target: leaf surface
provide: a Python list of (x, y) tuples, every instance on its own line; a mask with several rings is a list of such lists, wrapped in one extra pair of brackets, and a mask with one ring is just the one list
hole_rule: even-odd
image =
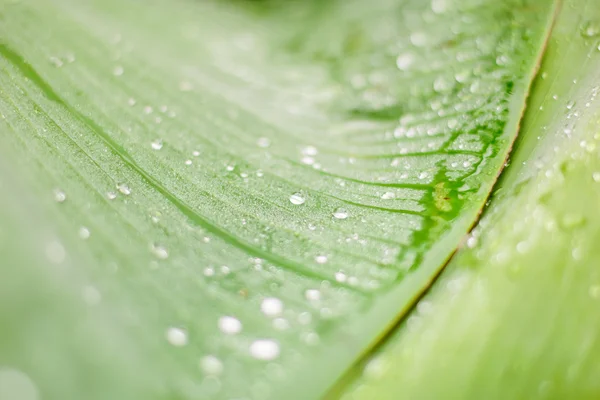
[[(1, 309), (0, 322), (16, 333), (1, 341), (7, 364), (25, 373), (46, 398), (273, 398), (314, 398), (320, 396), (406, 310), (434, 278), (476, 218), (515, 138), (526, 94), (553, 15), (553, 3), (548, 1), (305, 1), (56, 1), (2, 2), (0, 32), (0, 103), (4, 186), (8, 195), (5, 221), (7, 286), (6, 304), (16, 302), (16, 308)], [(49, 232), (43, 246), (27, 239), (40, 225)], [(42, 307), (44, 318), (32, 312)]]
[(508, 167), (482, 219), (431, 289), (375, 356), (363, 365), (364, 370), (339, 397), (346, 399), (383, 399), (415, 398), (506, 399), (594, 399), (600, 396), (598, 357), (600, 353), (598, 303), (600, 299), (600, 254), (597, 247), (600, 236), (600, 221), (597, 209), (600, 202), (600, 161), (598, 150), (600, 135), (600, 12), (595, 1), (571, 0), (563, 4), (529, 102), (522, 132)]

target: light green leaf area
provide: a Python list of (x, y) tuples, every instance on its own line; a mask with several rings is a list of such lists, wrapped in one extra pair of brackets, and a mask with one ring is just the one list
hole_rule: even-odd
[(600, 254), (598, 250), (600, 239), (600, 97), (600, 8), (595, 0), (570, 0), (563, 4), (529, 103), (521, 135), (506, 172), (483, 218), (429, 292), (365, 367), (362, 375), (346, 388), (344, 399), (568, 399), (596, 399), (600, 397), (600, 313)]
[(39, 391), (45, 399), (309, 399), (318, 397), (393, 324), (429, 284), (475, 220), (506, 157), (517, 130), (526, 95), (554, 12), (553, 2), (540, 0), (372, 1), (209, 1), (25, 0), (0, 3), (0, 91), (3, 215), (2, 293), (0, 351), (4, 376), (20, 375), (20, 390)]

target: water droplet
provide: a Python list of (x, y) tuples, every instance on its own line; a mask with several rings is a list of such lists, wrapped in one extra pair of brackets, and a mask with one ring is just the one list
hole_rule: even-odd
[(467, 240), (466, 245), (467, 243), (467, 247), (472, 248), (474, 248), (477, 244), (478, 241), (476, 237), (474, 236), (470, 236)]
[(387, 200), (396, 198), (395, 197), (395, 194), (392, 192), (385, 192), (381, 197), (381, 199)]
[(421, 172), (418, 177), (419, 179), (423, 180), (428, 178), (429, 176), (430, 175), (426, 172)]
[(171, 327), (167, 329), (166, 334), (167, 341), (172, 345), (177, 347), (181, 347), (187, 345), (188, 341), (188, 336), (186, 331), (180, 328), (175, 327)]
[(212, 355), (208, 355), (201, 358), (200, 362), (200, 366), (202, 370), (205, 374), (214, 376), (222, 374), (224, 368), (223, 364), (220, 359)]
[(53, 264), (57, 265), (63, 263), (66, 257), (66, 251), (63, 245), (57, 240), (52, 240), (46, 244), (45, 249), (45, 254), (47, 259)]
[(510, 59), (507, 54), (503, 54), (496, 57), (496, 64), (500, 66), (503, 66), (508, 64), (510, 60)]
[(151, 114), (153, 112), (153, 108), (150, 106), (145, 106), (143, 110), (145, 114)]
[(417, 47), (421, 47), (424, 46), (427, 42), (427, 37), (425, 33), (423, 32), (415, 32), (410, 35), (410, 40), (413, 45)]
[(309, 289), (305, 291), (305, 296), (307, 300), (313, 301), (317, 301), (321, 299), (321, 292), (317, 289)]
[(304, 156), (306, 157), (302, 157), (301, 160), (302, 163), (308, 165), (313, 165), (315, 162), (314, 158), (309, 156)]
[(279, 345), (276, 341), (269, 339), (258, 339), (251, 343), (249, 350), (251, 355), (258, 360), (262, 360), (267, 361), (276, 359), (280, 353), (280, 349)]
[(347, 211), (343, 208), (337, 208), (333, 213), (333, 217), (337, 219), (341, 219), (342, 220), (348, 218), (349, 215)]
[(88, 228), (83, 226), (79, 228), (79, 236), (80, 238), (85, 240), (89, 238), (90, 236), (90, 232)]
[(133, 98), (129, 98), (127, 102), (129, 106), (135, 106), (136, 104), (136, 100)]
[(302, 154), (308, 156), (316, 156), (318, 153), (318, 149), (315, 147), (310, 145), (302, 148)]
[(127, 184), (123, 183), (120, 183), (116, 185), (116, 187), (119, 191), (120, 192), (125, 195), (129, 195), (131, 194), (131, 190), (129, 186)]
[(283, 311), (284, 306), (283, 302), (279, 299), (274, 297), (268, 297), (263, 299), (261, 303), (261, 310), (266, 316), (272, 317), (280, 315)]
[(301, 205), (305, 203), (305, 199), (303, 195), (301, 193), (297, 192), (296, 192), (289, 197), (289, 200), (292, 204), (297, 205)]
[(347, 275), (343, 272), (339, 271), (335, 273), (335, 277), (336, 281), (341, 283), (346, 282), (347, 278)]
[(433, 84), (434, 91), (438, 92), (439, 93), (445, 92), (451, 89), (452, 87), (452, 82), (441, 75), (440, 77), (436, 78)]
[(112, 191), (108, 191), (106, 195), (109, 200), (114, 200), (117, 196), (118, 195), (114, 192)]
[(33, 381), (29, 377), (29, 376), (18, 370), (10, 368), (2, 367), (0, 370), (0, 398), (8, 400), (39, 400), (39, 393), (37, 388)]
[(116, 66), (113, 70), (113, 75), (118, 76), (119, 76), (123, 75), (124, 71), (124, 68), (121, 66)]
[(262, 137), (257, 140), (257, 146), (261, 148), (268, 148), (271, 144), (270, 138)]
[(521, 254), (523, 254), (527, 252), (529, 248), (529, 244), (525, 241), (521, 241), (517, 243), (516, 248), (517, 252)]
[(185, 165), (189, 165), (188, 166), (192, 165), (193, 161), (192, 163), (192, 160), (189, 159), (185, 161)]
[(273, 327), (278, 330), (282, 331), (286, 330), (290, 328), (290, 324), (289, 323), (286, 319), (282, 318), (277, 318), (273, 320)]
[(163, 147), (163, 142), (161, 139), (157, 139), (151, 142), (151, 146), (153, 150), (161, 150)]
[(49, 58), (49, 62), (54, 66), (58, 68), (62, 67), (64, 62), (57, 57), (52, 56), (52, 57)]
[(66, 199), (67, 197), (65, 193), (65, 192), (60, 189), (55, 189), (54, 192), (54, 197), (55, 201), (59, 203), (63, 203)]
[(319, 264), (323, 264), (327, 263), (328, 259), (329, 258), (325, 255), (319, 255), (315, 257), (315, 261)]
[(592, 175), (593, 180), (596, 182), (600, 182), (600, 172), (594, 172)]
[(396, 60), (396, 65), (398, 69), (404, 71), (408, 70), (413, 63), (414, 61), (414, 55), (410, 53), (405, 53), (399, 55)]
[(574, 101), (570, 101), (566, 104), (566, 108), (569, 110), (570, 110), (574, 107), (575, 103)]
[(225, 334), (232, 335), (240, 333), (242, 329), (242, 324), (237, 318), (230, 316), (221, 316), (218, 321), (218, 326), (221, 331)]
[(162, 245), (155, 243), (154, 242), (151, 246), (151, 250), (154, 255), (158, 258), (162, 260), (167, 259), (169, 255), (167, 248)]
[(385, 359), (381, 357), (377, 357), (370, 360), (365, 366), (363, 372), (364, 376), (370, 379), (376, 379), (384, 375), (389, 368), (389, 364)]
[(319, 343), (320, 339), (318, 334), (314, 332), (308, 332), (301, 334), (301, 338), (306, 344), (311, 345), (315, 345)]
[(584, 23), (583, 23), (580, 30), (581, 35), (586, 38), (591, 38), (600, 35), (600, 24), (596, 21), (588, 21)]

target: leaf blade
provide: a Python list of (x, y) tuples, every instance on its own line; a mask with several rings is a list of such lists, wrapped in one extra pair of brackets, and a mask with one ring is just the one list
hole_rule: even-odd
[[(537, 8), (511, 10), (507, 4), (463, 3), (450, 13), (469, 12), (476, 23), (460, 22), (465, 37), (451, 35), (451, 16), (437, 16), (418, 1), (398, 6), (382, 0), (371, 17), (357, 2), (339, 2), (324, 10), (317, 5), (291, 5), (322, 19), (335, 12), (341, 31), (314, 24), (333, 39), (328, 43), (307, 31), (287, 8), (236, 10), (225, 3), (127, 4), (104, 2), (84, 4), (66, 1), (54, 4), (10, 5), (3, 29), (3, 85), (8, 95), (2, 107), (15, 134), (9, 151), (24, 156), (30, 148), (40, 166), (25, 167), (44, 178), (31, 186), (40, 197), (58, 184), (68, 198), (53, 214), (71, 248), (80, 246), (74, 234), (82, 223), (92, 232), (86, 245), (97, 260), (85, 270), (102, 290), (108, 309), (124, 307), (151, 331), (121, 323), (123, 329), (144, 340), (142, 347), (168, 364), (158, 384), (166, 392), (184, 398), (213, 391), (212, 379), (196, 380), (198, 358), (216, 353), (224, 361), (222, 396), (244, 396), (248, 390), (236, 383), (240, 375), (253, 384), (253, 397), (287, 398), (291, 377), (302, 390), (292, 395), (311, 398), (322, 392), (398, 315), (424, 289), (472, 223), (507, 153), (552, 9), (546, 2), (531, 3)], [(278, 340), (286, 377), (272, 377), (263, 362), (252, 359), (252, 344), (265, 338)], [(396, 34), (403, 44), (393, 51), (419, 58), (419, 70), (407, 69), (407, 58), (384, 55), (384, 65), (372, 72), (371, 57), (382, 55), (378, 46), (394, 44)], [(285, 299), (284, 330), (278, 332), (260, 308), (265, 298)], [(172, 327), (185, 328), (190, 336), (186, 353), (162, 340)], [(232, 337), (218, 331), (223, 315), (242, 319), (244, 335)], [(449, 59), (463, 53), (471, 70), (456, 83)], [(422, 12), (440, 25), (424, 34)], [(315, 358), (324, 364), (319, 374), (307, 367)], [(21, 142), (16, 136), (26, 135), (25, 120), (35, 132)], [(298, 191), (305, 203), (295, 205), (288, 199)], [(484, 28), (492, 34), (475, 43), (478, 31)], [(531, 42), (527, 37), (533, 20), (535, 24)], [(456, 105), (457, 121), (448, 112)], [(195, 16), (202, 16), (203, 26), (196, 25)], [(43, 14), (57, 18), (49, 24)], [(401, 15), (406, 27), (393, 19)], [(398, 125), (400, 114), (409, 116)], [(41, 44), (29, 47), (35, 37)]]
[(473, 398), (579, 398), (584, 399), (598, 397), (599, 389), (594, 377), (598, 372), (594, 360), (598, 352), (598, 319), (593, 307), (598, 298), (595, 244), (599, 229), (595, 207), (598, 199), (597, 175), (598, 103), (596, 99), (600, 80), (596, 38), (581, 33), (584, 28), (597, 23), (599, 15), (592, 1), (572, 1), (564, 4), (557, 20), (539, 77), (535, 83), (518, 146), (485, 215), (464, 248), (458, 251), (441, 277), (375, 357), (373, 361), (345, 392), (348, 398), (391, 398), (401, 389), (406, 396)]

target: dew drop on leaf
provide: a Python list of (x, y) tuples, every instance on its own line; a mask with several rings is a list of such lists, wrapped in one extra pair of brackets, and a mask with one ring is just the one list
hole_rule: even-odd
[(49, 62), (54, 66), (58, 68), (62, 67), (64, 62), (57, 57), (53, 56), (49, 58)]
[(600, 23), (597, 21), (585, 21), (581, 26), (580, 32), (582, 36), (586, 38), (590, 38), (595, 37), (600, 35)]
[(168, 258), (169, 254), (167, 248), (162, 245), (155, 243), (154, 242), (151, 246), (151, 250), (154, 255), (159, 259), (163, 260)]
[(315, 162), (314, 158), (310, 156), (303, 156), (301, 160), (302, 163), (308, 165), (313, 165)]
[(410, 40), (413, 45), (417, 47), (421, 47), (424, 46), (427, 42), (427, 37), (425, 33), (423, 32), (415, 32), (410, 35)]
[(325, 255), (319, 255), (315, 257), (315, 261), (319, 264), (323, 264), (327, 263), (328, 259), (329, 258)]
[(414, 61), (414, 56), (410, 53), (403, 53), (405, 54), (400, 54), (396, 59), (396, 65), (398, 69), (404, 71), (408, 70), (413, 63)]
[(263, 299), (261, 303), (261, 311), (267, 316), (272, 317), (280, 315), (283, 311), (284, 306), (282, 301), (280, 299), (273, 297), (268, 297)]
[(275, 318), (273, 321), (273, 327), (278, 330), (282, 331), (286, 330), (290, 328), (290, 324), (289, 323), (286, 319), (282, 318)]
[(119, 183), (116, 187), (119, 191), (120, 192), (125, 195), (129, 195), (131, 194), (131, 190), (129, 186), (127, 184), (123, 183)]
[(475, 236), (471, 236), (466, 240), (467, 247), (472, 248), (474, 248), (477, 244), (478, 241), (476, 237)]
[(161, 139), (157, 139), (151, 142), (151, 148), (154, 150), (161, 150), (163, 147), (163, 142)]
[(223, 364), (220, 359), (212, 355), (208, 355), (201, 358), (200, 362), (200, 366), (202, 370), (205, 374), (210, 375), (216, 376), (221, 374), (224, 369)]
[(343, 220), (344, 219), (348, 218), (349, 215), (347, 211), (343, 208), (338, 208), (334, 210), (333, 215), (334, 218)]
[(312, 301), (316, 301), (320, 300), (321, 296), (321, 292), (319, 290), (315, 289), (309, 289), (305, 291), (305, 295), (306, 299)]
[(318, 153), (318, 149), (315, 147), (310, 145), (302, 148), (302, 154), (306, 156), (316, 156)]
[(54, 200), (59, 203), (63, 203), (66, 199), (67, 197), (65, 193), (65, 192), (60, 189), (55, 189), (54, 192)]
[(270, 339), (258, 339), (251, 343), (249, 350), (252, 357), (258, 360), (262, 360), (267, 361), (276, 359), (279, 356), (280, 352), (279, 344), (275, 341)]
[(305, 203), (305, 198), (301, 193), (297, 192), (295, 193), (293, 193), (289, 198), (289, 200), (292, 204), (297, 205), (301, 205)]
[(222, 332), (229, 335), (240, 333), (242, 329), (242, 324), (237, 318), (230, 316), (221, 316), (218, 321), (218, 326), (221, 331)]
[(346, 282), (347, 278), (347, 275), (343, 272), (341, 271), (339, 271), (335, 273), (335, 277), (336, 281), (341, 283)]
[(85, 240), (89, 238), (90, 236), (90, 232), (88, 228), (83, 226), (80, 228), (78, 233), (80, 238)]
[(172, 345), (177, 347), (181, 347), (187, 345), (188, 341), (188, 336), (186, 331), (180, 328), (174, 327), (169, 327), (166, 332), (166, 338), (168, 342)]

